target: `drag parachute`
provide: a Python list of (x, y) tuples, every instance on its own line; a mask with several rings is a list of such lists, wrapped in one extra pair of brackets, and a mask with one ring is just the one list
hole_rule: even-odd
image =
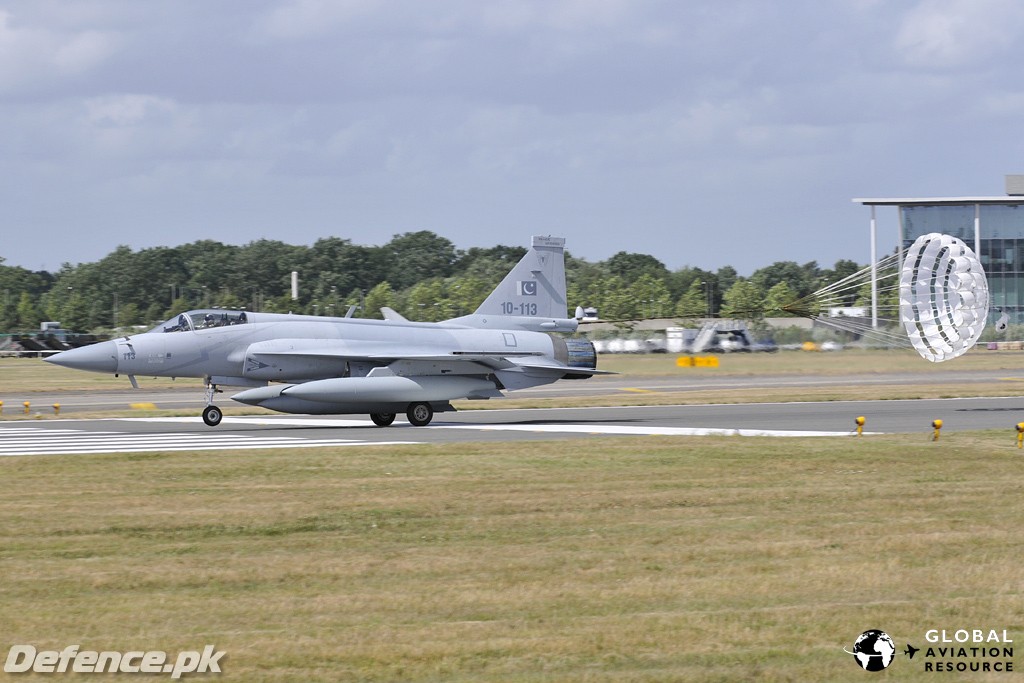
[[(819, 323), (864, 339), (896, 346), (911, 346), (924, 358), (933, 362), (949, 360), (961, 355), (976, 344), (984, 329), (988, 315), (989, 296), (987, 280), (982, 265), (974, 252), (963, 241), (948, 235), (933, 233), (919, 237), (905, 254), (894, 253), (863, 269), (780, 308), (784, 312), (809, 318)], [(866, 298), (873, 287), (877, 294), (877, 310), (881, 318), (892, 323), (877, 327), (863, 317)], [(996, 329), (1005, 329), (1009, 316), (1004, 314), (996, 323)]]
[(960, 356), (974, 345), (982, 334), (987, 317), (989, 296), (987, 282), (983, 267), (974, 252), (963, 241), (948, 235), (932, 233), (919, 237), (906, 253), (900, 274), (899, 295), (900, 319), (915, 350), (926, 360), (940, 362)]

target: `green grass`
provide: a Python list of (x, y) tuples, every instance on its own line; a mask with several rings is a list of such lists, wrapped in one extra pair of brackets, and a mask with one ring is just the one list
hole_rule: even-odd
[[(0, 462), (0, 629), (5, 642), (59, 648), (186, 650), (213, 644), (227, 652), (220, 681), (844, 681), (866, 676), (843, 651), (864, 629), (879, 628), (920, 648), (926, 628), (992, 627), (1024, 636), (1024, 502), (1020, 453), (1011, 434), (954, 433), (933, 444), (923, 435), (832, 439), (594, 438), (571, 441), (249, 452), (4, 458)], [(890, 672), (901, 680), (929, 680), (916, 659), (898, 658)]]

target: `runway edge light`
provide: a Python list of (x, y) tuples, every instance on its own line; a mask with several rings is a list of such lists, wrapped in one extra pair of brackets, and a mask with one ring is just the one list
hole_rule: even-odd
[(865, 416), (859, 416), (855, 418), (856, 430), (857, 436), (862, 436), (863, 430), (866, 420)]
[(933, 436), (932, 441), (938, 441), (940, 436), (940, 432), (944, 422), (940, 419), (936, 419), (932, 421), (931, 425), (933, 429)]
[(1015, 426), (1017, 434), (1017, 446), (1020, 450), (1020, 448), (1024, 447), (1024, 422), (1018, 422)]

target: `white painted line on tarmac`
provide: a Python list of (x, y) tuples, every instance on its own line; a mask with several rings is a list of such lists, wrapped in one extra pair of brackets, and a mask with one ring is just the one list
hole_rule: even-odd
[[(144, 434), (123, 432), (92, 432), (84, 430), (53, 430), (42, 428), (8, 430), (0, 427), (0, 457), (32, 455), (165, 452), (286, 448), (308, 448), (354, 446), (406, 445), (418, 443), (407, 441), (371, 441), (349, 438), (313, 439), (285, 436), (266, 436), (226, 433), (189, 434), (173, 433)], [(14, 432), (12, 439), (7, 435)]]
[(465, 429), (488, 431), (511, 431), (565, 433), (581, 433), (611, 435), (713, 436), (824, 437), (850, 436), (853, 431), (820, 431), (774, 430), (718, 428), (647, 427), (608, 425), (573, 425), (569, 424), (547, 425), (540, 424), (524, 425), (496, 424), (492, 425), (452, 425), (440, 426), (436, 428)]
[[(716, 436), (721, 435), (731, 436), (814, 437), (850, 436), (854, 431), (774, 430), (731, 428), (701, 428), (646, 426), (631, 426), (608, 424), (497, 424), (453, 424), (443, 422), (413, 429), (443, 429), (561, 433), (578, 433), (612, 435)], [(263, 426), (348, 427), (366, 427), (374, 424), (368, 420), (336, 419), (327, 418), (251, 417), (225, 417), (222, 424), (239, 424)], [(126, 421), (201, 423), (201, 417), (156, 417), (152, 418), (117, 418)], [(400, 423), (394, 426), (409, 428), (406, 424)], [(864, 434), (876, 434), (871, 431)]]

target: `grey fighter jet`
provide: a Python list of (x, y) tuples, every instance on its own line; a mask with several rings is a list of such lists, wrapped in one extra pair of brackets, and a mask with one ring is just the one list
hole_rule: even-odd
[(553, 334), (576, 331), (578, 320), (567, 317), (563, 238), (533, 237), (531, 249), (473, 314), (437, 323), (413, 322), (386, 308), (384, 320), (345, 318), (209, 309), (184, 312), (148, 331), (62, 352), (46, 359), (54, 364), (82, 370), (126, 375), (137, 388), (136, 375), (204, 378), (207, 404), (201, 415), (208, 426), (218, 425), (223, 413), (213, 402), (220, 386), (248, 387), (231, 398), (242, 403), (295, 414), (341, 414), (368, 413), (376, 425), (388, 426), (402, 411), (413, 426), (429, 425), (435, 412), (453, 410), (450, 400), (501, 397), (501, 392), (546, 384), (562, 379), (582, 379), (597, 374), (595, 349), (590, 341)]

